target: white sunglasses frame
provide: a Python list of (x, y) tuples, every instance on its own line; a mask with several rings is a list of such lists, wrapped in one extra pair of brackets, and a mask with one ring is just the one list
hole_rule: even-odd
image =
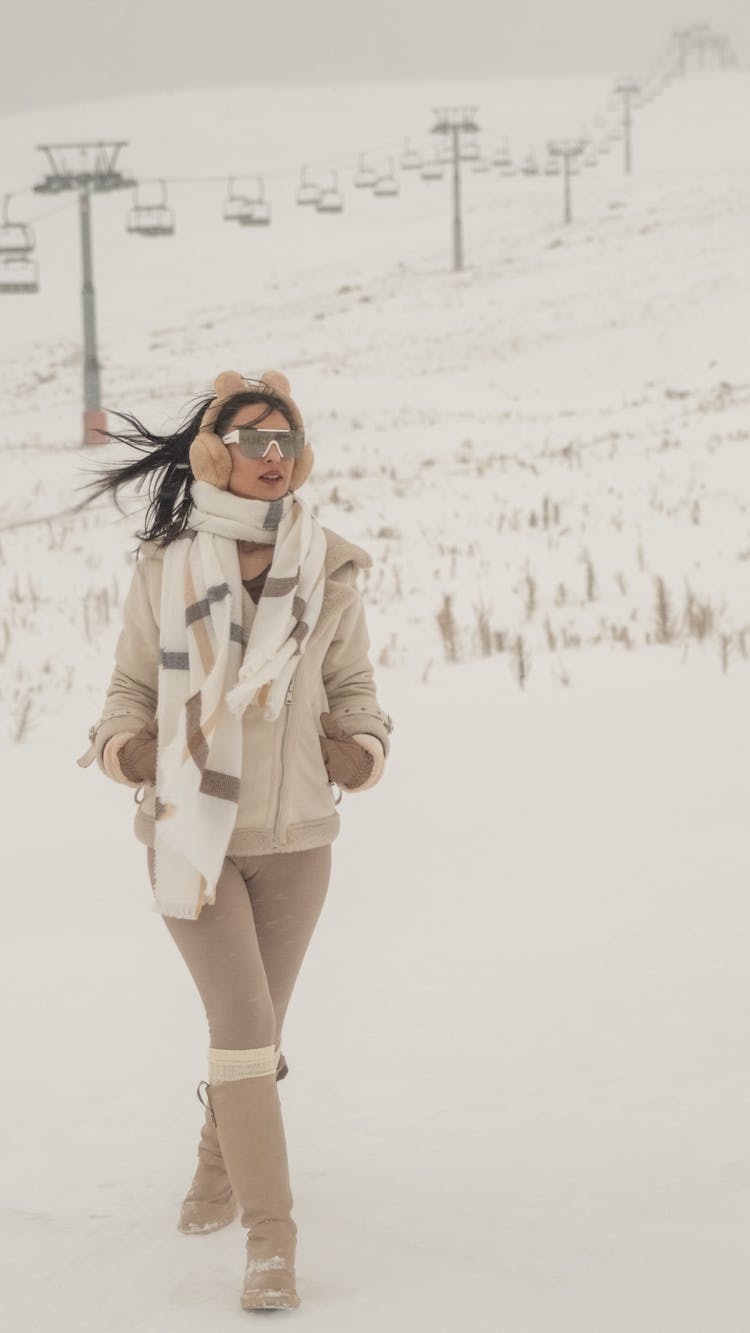
[[(302, 449), (299, 454), (284, 455), (276, 435), (292, 434), (302, 437), (302, 443), (303, 449), (305, 441), (304, 432), (291, 428), (289, 432), (268, 430), (268, 432), (272, 437), (261, 455), (244, 455), (248, 457), (258, 457), (265, 458), (273, 444), (276, 444), (282, 458), (296, 458), (301, 456)], [(222, 438), (224, 444), (240, 443), (240, 428), (237, 428)], [(266, 429), (259, 427), (245, 427), (244, 429), (252, 429), (256, 434), (266, 434)]]

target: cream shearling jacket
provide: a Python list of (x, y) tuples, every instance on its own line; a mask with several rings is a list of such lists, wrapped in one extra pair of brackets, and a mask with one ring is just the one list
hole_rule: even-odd
[[(243, 760), (237, 818), (226, 853), (240, 855), (302, 850), (334, 841), (340, 830), (340, 818), (324, 762), (320, 742), (320, 713), (328, 711), (349, 735), (361, 735), (376, 757), (372, 776), (358, 791), (373, 785), (389, 752), (393, 720), (379, 705), (374, 684), (364, 607), (356, 581), (360, 569), (373, 566), (367, 551), (324, 527), (327, 544), (324, 596), (319, 617), (298, 664), (279, 717), (273, 722), (264, 721), (258, 708), (248, 707), (243, 715)], [(115, 665), (100, 719), (89, 729), (90, 748), (76, 762), (84, 768), (95, 760), (102, 771), (112, 777), (120, 768), (110, 746), (105, 760), (104, 749), (112, 738), (135, 732), (156, 716), (159, 660), (159, 622), (164, 551), (154, 542), (142, 542), (123, 610), (123, 625), (115, 648)], [(146, 846), (154, 845), (154, 785), (136, 785), (135, 837)], [(256, 606), (243, 586), (243, 629), (249, 633)], [(179, 540), (192, 539), (191, 530)]]

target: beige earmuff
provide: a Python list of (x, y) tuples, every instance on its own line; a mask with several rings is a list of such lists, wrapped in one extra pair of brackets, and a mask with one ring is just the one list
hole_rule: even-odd
[[(230, 396), (248, 389), (247, 381), (237, 371), (226, 371), (219, 374), (214, 380), (215, 398), (205, 411), (199, 433), (190, 446), (189, 461), (194, 478), (224, 490), (228, 489), (232, 468), (232, 458), (228, 448), (213, 428), (222, 405)], [(287, 408), (294, 427), (305, 429), (300, 411), (290, 394), (289, 379), (280, 371), (263, 372), (260, 379)], [(297, 491), (310, 474), (315, 459), (310, 443), (306, 440), (302, 455), (295, 459), (289, 485), (292, 491)]]

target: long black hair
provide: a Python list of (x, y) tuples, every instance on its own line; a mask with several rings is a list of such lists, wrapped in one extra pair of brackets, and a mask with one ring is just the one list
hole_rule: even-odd
[[(83, 471), (94, 472), (95, 479), (82, 487), (92, 492), (73, 509), (76, 513), (104, 493), (111, 495), (120, 513), (125, 515), (119, 503), (119, 489), (134, 481), (139, 492), (148, 480), (149, 505), (143, 530), (134, 535), (140, 541), (153, 540), (165, 547), (184, 531), (193, 505), (190, 489), (193, 479), (189, 461), (190, 446), (198, 434), (204, 413), (214, 399), (213, 394), (198, 400), (174, 433), (167, 435), (156, 435), (130, 413), (110, 412), (132, 428), (123, 432), (99, 431), (108, 438), (134, 448), (142, 455), (132, 461)], [(262, 387), (237, 392), (223, 402), (212, 429), (219, 437), (227, 430), (236, 412), (243, 406), (264, 403), (267, 409), (256, 419), (261, 422), (276, 408), (293, 428), (289, 407), (263, 382)]]

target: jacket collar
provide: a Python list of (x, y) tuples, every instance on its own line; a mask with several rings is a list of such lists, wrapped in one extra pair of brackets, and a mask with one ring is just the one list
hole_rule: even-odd
[(331, 530), (323, 526), (323, 530), (327, 541), (327, 550), (325, 564), (325, 571), (328, 576), (347, 563), (351, 562), (362, 568), (370, 568), (373, 563), (372, 557), (363, 548)]

